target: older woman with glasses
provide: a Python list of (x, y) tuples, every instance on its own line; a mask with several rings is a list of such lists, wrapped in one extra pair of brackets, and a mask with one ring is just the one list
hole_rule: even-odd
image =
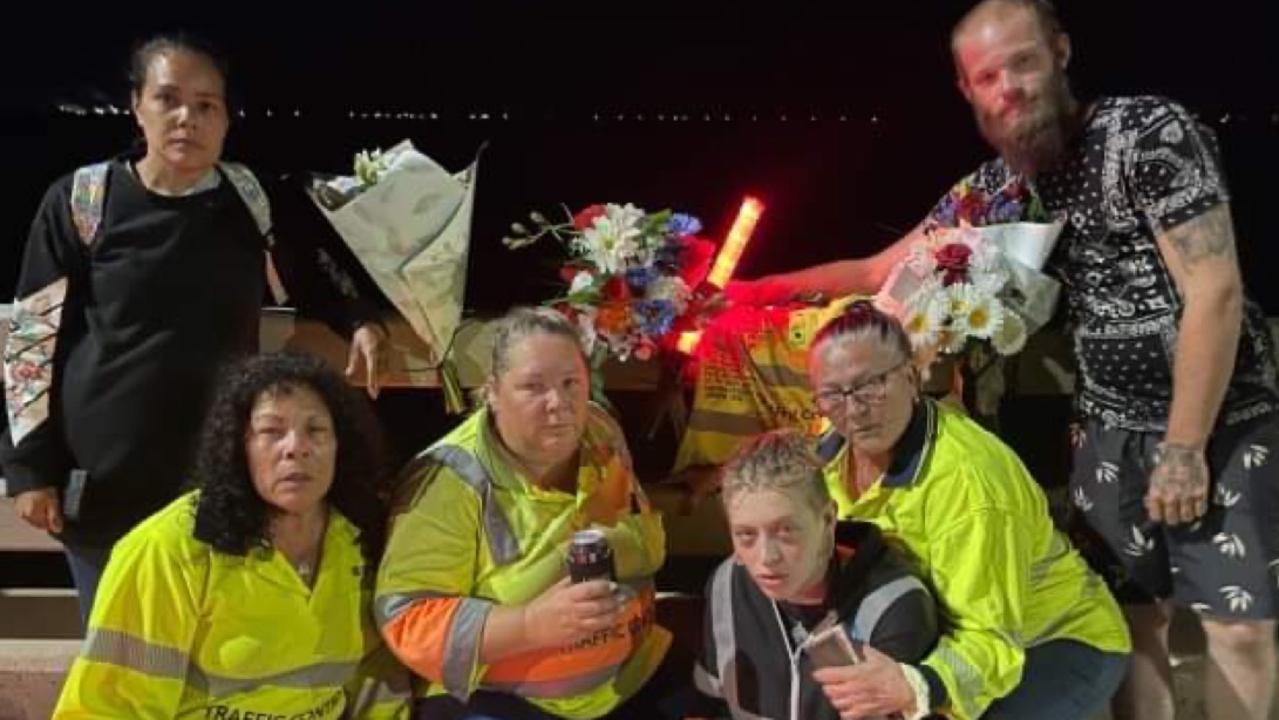
[(1044, 494), (1012, 450), (959, 411), (920, 396), (920, 376), (912, 361), (910, 342), (898, 321), (866, 302), (858, 302), (820, 331), (810, 351), (809, 370), (819, 408), (833, 426), (819, 443), (828, 487), (842, 517), (873, 522), (899, 547), (932, 589), (946, 622), (939, 644), (918, 665), (899, 664), (872, 650), (864, 664), (819, 670), (815, 676), (844, 718), (902, 713), (907, 719), (938, 711), (957, 718), (1089, 718), (1101, 711), (1123, 678), (1131, 645), (1118, 607), (1102, 582), (1051, 523)]

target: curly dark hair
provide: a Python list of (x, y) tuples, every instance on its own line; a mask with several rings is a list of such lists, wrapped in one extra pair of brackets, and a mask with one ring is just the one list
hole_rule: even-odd
[(383, 502), (387, 468), (384, 441), (368, 401), (318, 358), (293, 352), (252, 356), (231, 366), (224, 374), (204, 426), (195, 464), (195, 482), (200, 491), (195, 510), (195, 537), (219, 551), (234, 555), (245, 555), (251, 548), (270, 545), (268, 536), (271, 507), (256, 491), (249, 473), (246, 440), (252, 408), (263, 392), (303, 387), (311, 389), (321, 397), (332, 417), (337, 445), (334, 481), (326, 497), (329, 504), (357, 527), (363, 554), (368, 561), (376, 564), (385, 541), (386, 510)]

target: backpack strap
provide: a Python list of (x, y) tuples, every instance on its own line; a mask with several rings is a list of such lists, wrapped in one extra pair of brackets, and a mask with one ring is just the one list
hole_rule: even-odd
[(219, 166), (251, 213), (268, 249), (274, 246), (273, 229), (270, 204), (266, 194), (257, 178), (247, 166), (232, 162), (219, 162)]
[(77, 169), (74, 174), (70, 202), (72, 218), (81, 242), (86, 248), (91, 246), (96, 237), (103, 216), (106, 185), (109, 162), (100, 162)]
[(273, 225), (269, 200), (259, 181), (249, 168), (243, 164), (231, 162), (219, 162), (219, 167), (250, 212), (265, 243), (265, 273), (275, 304), (281, 305), (288, 301), (288, 296), (275, 265), (270, 251), (274, 248)]

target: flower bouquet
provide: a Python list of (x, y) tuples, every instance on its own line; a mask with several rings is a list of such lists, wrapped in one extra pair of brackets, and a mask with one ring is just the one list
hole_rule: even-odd
[[(1060, 291), (1059, 283), (1041, 272), (1064, 224), (1051, 221), (1042, 206), (1020, 179), (1015, 179), (991, 194), (964, 181), (943, 199), (924, 227), (925, 238), (911, 247), (907, 257), (894, 269), (875, 300), (880, 307), (900, 318), (918, 355), (928, 364), (938, 354), (964, 356), (968, 369), (980, 376), (999, 357), (1013, 355), (1024, 347), (1027, 337), (1050, 319)], [(996, 393), (977, 408), (982, 414), (992, 414)]]
[(625, 361), (633, 357), (642, 360), (652, 357), (660, 347), (672, 345), (679, 332), (692, 327), (698, 301), (695, 291), (706, 277), (716, 245), (696, 236), (702, 225), (695, 217), (666, 210), (649, 213), (631, 204), (594, 204), (574, 214), (565, 208), (566, 221), (554, 223), (538, 212), (530, 213), (531, 228), (519, 222), (511, 224), (512, 235), (503, 240), (508, 247), (516, 250), (550, 236), (563, 244), (569, 253), (559, 272), (567, 287), (565, 295), (548, 302), (577, 324), (595, 369), (609, 356)]

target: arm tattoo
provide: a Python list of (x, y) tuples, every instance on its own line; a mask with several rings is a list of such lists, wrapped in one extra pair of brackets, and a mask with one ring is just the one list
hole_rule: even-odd
[(1183, 262), (1188, 269), (1200, 260), (1205, 258), (1223, 256), (1233, 257), (1235, 243), (1228, 205), (1221, 205), (1193, 219), (1182, 223), (1167, 231), (1168, 238), (1179, 253)]
[(1162, 466), (1165, 472), (1154, 474), (1154, 481), (1165, 488), (1181, 492), (1189, 492), (1197, 490), (1206, 490), (1208, 479), (1201, 449), (1187, 446), (1161, 442), (1157, 447), (1155, 455), (1156, 466)]

